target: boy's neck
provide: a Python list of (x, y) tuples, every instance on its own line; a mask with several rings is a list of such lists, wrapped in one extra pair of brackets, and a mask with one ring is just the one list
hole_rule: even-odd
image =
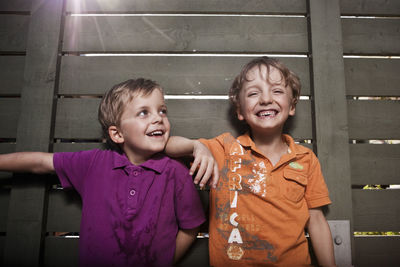
[(274, 134), (261, 134), (253, 133), (252, 138), (257, 148), (264, 156), (268, 158), (272, 165), (275, 166), (279, 161), (282, 156), (288, 153), (288, 145), (283, 139), (282, 132)]
[(137, 166), (145, 162), (153, 156), (154, 155), (143, 155), (135, 153), (134, 153), (128, 150), (128, 151), (123, 150), (123, 151), (126, 155), (129, 161), (133, 164)]

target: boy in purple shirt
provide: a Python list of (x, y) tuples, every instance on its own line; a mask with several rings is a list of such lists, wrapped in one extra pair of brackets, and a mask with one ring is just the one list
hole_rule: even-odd
[(56, 172), (64, 189), (75, 188), (82, 198), (82, 215), (79, 250), (80, 266), (172, 266), (183, 254), (195, 239), (198, 228), (205, 220), (200, 200), (188, 171), (182, 164), (159, 153), (163, 151), (169, 136), (170, 128), (162, 88), (152, 80), (136, 79), (117, 84), (107, 92), (100, 103), (99, 112), (99, 119), (108, 142), (115, 150), (96, 150), (58, 153), (24, 152), (0, 155), (0, 171), (44, 173)]

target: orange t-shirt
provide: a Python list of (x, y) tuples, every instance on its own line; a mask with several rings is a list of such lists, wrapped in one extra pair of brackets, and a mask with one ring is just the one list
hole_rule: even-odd
[(304, 230), (309, 217), (309, 209), (331, 204), (328, 194), (328, 190), (321, 173), (319, 161), (313, 152), (309, 149), (294, 143), (293, 139), (287, 135), (282, 135), (289, 148), (288, 154), (283, 155), (278, 163), (274, 167), (257, 149), (254, 143), (247, 134), (241, 136), (236, 139), (227, 132), (213, 139), (208, 140), (200, 139), (211, 151), (218, 163), (220, 170), (220, 179), (216, 189), (211, 189), (210, 208), (210, 242), (209, 246), (210, 260), (210, 265), (215, 267), (226, 266), (303, 266), (310, 265), (310, 259), (307, 241)]

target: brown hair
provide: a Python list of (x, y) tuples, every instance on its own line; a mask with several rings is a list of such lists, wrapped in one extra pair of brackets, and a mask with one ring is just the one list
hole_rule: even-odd
[(239, 107), (239, 95), (241, 90), (244, 83), (249, 81), (247, 77), (248, 72), (254, 67), (256, 66), (260, 68), (262, 66), (266, 66), (268, 73), (270, 72), (270, 67), (273, 67), (280, 71), (282, 75), (285, 82), (285, 86), (289, 86), (292, 90), (293, 97), (294, 101), (294, 105), (296, 105), (300, 96), (301, 86), (300, 80), (297, 75), (288, 69), (283, 63), (276, 59), (265, 56), (253, 59), (243, 67), (241, 71), (235, 78), (229, 91), (229, 98), (235, 109)]
[(115, 85), (108, 91), (104, 95), (99, 106), (98, 113), (98, 119), (102, 127), (103, 135), (106, 138), (107, 142), (111, 147), (116, 148), (116, 146), (109, 136), (108, 132), (109, 126), (119, 126), (120, 124), (121, 117), (124, 111), (126, 104), (130, 102), (133, 98), (139, 94), (148, 95), (152, 93), (154, 89), (158, 89), (163, 92), (162, 87), (154, 81), (142, 78), (136, 79), (130, 79), (121, 83)]

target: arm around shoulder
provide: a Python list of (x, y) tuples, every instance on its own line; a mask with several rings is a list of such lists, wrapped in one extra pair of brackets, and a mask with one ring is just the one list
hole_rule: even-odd
[(0, 171), (19, 172), (29, 172), (38, 174), (42, 174), (54, 172), (53, 157), (53, 153), (37, 152), (15, 152), (17, 153), (4, 154), (0, 155)]

